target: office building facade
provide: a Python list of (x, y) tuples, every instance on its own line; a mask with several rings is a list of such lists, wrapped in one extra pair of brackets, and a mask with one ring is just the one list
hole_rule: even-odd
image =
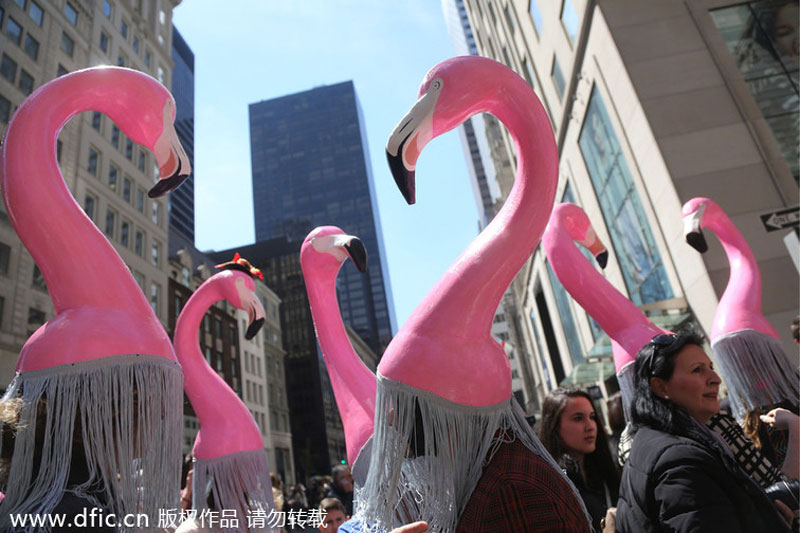
[[(174, 64), (171, 89), (176, 102), (177, 111), (175, 121), (175, 126), (178, 136), (193, 169), (194, 165), (194, 54), (177, 29), (173, 25), (172, 57)], [(169, 211), (168, 220), (169, 226), (177, 231), (193, 244), (195, 240), (194, 204), (194, 176), (191, 175), (175, 190), (168, 197), (168, 207)]]

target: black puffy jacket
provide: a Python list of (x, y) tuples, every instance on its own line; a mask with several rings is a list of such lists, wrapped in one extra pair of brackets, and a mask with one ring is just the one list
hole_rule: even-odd
[(760, 487), (738, 467), (733, 458), (725, 452), (710, 434), (706, 435), (698, 427), (687, 430), (687, 436), (674, 435), (642, 426), (636, 434), (630, 456), (623, 470), (616, 521), (617, 533), (636, 533), (668, 531), (683, 532), (755, 532), (773, 533), (790, 531), (774, 506)]

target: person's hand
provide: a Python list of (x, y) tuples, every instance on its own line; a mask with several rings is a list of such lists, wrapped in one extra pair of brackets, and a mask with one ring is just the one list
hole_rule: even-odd
[(614, 533), (616, 530), (616, 521), (617, 507), (612, 507), (607, 509), (606, 515), (603, 518), (601, 522), (601, 533)]
[(800, 425), (800, 417), (783, 408), (774, 408), (765, 415), (760, 415), (761, 421), (778, 430), (797, 430)]
[(421, 521), (396, 528), (389, 533), (424, 533), (428, 531), (428, 527), (427, 522)]

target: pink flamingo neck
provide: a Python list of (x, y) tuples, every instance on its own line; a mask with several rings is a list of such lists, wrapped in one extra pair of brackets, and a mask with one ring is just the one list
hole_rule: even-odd
[(702, 226), (710, 230), (719, 238), (730, 264), (730, 275), (728, 283), (719, 303), (711, 333), (712, 340), (722, 335), (744, 329), (753, 329), (779, 339), (777, 331), (762, 315), (762, 285), (760, 272), (755, 258), (748, 244), (738, 229), (720, 207), (708, 200), (708, 209), (703, 218)]
[[(113, 247), (83, 212), (66, 187), (56, 159), (56, 142), (58, 133), (71, 118), (83, 111), (96, 110), (106, 113), (125, 131), (137, 129), (136, 118), (119, 112), (121, 84), (110, 83), (102, 71), (86, 71), (44, 86), (25, 101), (16, 113), (7, 130), (3, 148), (2, 189), (8, 214), (15, 229), (42, 272), (57, 313), (78, 307), (119, 308), (147, 317), (154, 315), (140, 288), (129, 274), (127, 268)], [(87, 77), (96, 79), (91, 91), (86, 91)], [(28, 151), (8, 149), (21, 144), (32, 148)]]
[(623, 351), (614, 350), (615, 366), (618, 372), (627, 364), (634, 360), (637, 352), (655, 336), (666, 332), (652, 323), (630, 300), (626, 298), (603, 276), (594, 267), (575, 245), (574, 241), (584, 239), (587, 229), (591, 227), (588, 219), (582, 209), (572, 203), (563, 203), (556, 206), (542, 240), (542, 244), (552, 268), (564, 287), (581, 306), (600, 326)]
[[(224, 299), (223, 284), (228, 283), (234, 278), (220, 278), (212, 277), (197, 289), (187, 302), (177, 321), (174, 337), (175, 352), (184, 374), (184, 388), (200, 423), (201, 428), (195, 445), (194, 455), (201, 460), (236, 452), (263, 448), (263, 443), (257, 426), (250, 412), (237, 395), (209, 365), (201, 352), (198, 336), (201, 322), (207, 310), (217, 302)], [(236, 432), (236, 438), (227, 438), (231, 433), (230, 427)]]
[(354, 350), (346, 332), (339, 308), (335, 287), (335, 280), (343, 263), (333, 261), (331, 256), (306, 249), (301, 255), (301, 264), (304, 275), (312, 315), (318, 339), (344, 427), (348, 460), (353, 465), (362, 447), (372, 435), (377, 385), (375, 376), (366, 366)]

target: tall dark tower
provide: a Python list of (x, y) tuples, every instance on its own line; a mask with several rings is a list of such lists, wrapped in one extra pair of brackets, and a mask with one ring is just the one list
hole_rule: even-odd
[[(171, 91), (176, 101), (177, 111), (175, 126), (180, 140), (194, 169), (193, 147), (194, 135), (194, 54), (176, 28), (173, 25), (172, 58), (175, 64), (172, 75), (172, 86)], [(193, 175), (176, 190), (169, 195), (169, 228), (178, 232), (191, 243), (195, 243), (194, 204), (194, 180)]]
[(249, 108), (255, 228), (257, 242), (285, 236), (291, 241), (301, 241), (313, 227), (320, 225), (336, 225), (362, 240), (369, 254), (369, 269), (366, 275), (358, 273), (352, 265), (345, 265), (339, 275), (337, 286), (343, 320), (379, 355), (390, 342), (395, 321), (390, 289), (387, 282), (387, 267), (362, 115), (352, 82), (348, 81), (252, 104)]

